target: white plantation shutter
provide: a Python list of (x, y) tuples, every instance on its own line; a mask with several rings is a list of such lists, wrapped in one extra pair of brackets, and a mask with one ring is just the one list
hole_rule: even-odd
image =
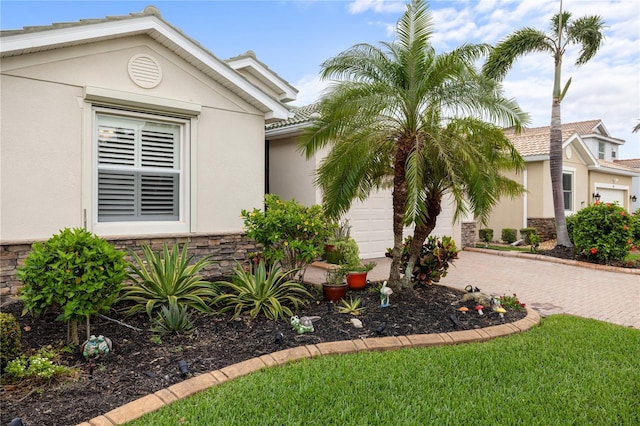
[(135, 119), (98, 115), (98, 222), (133, 221), (179, 221), (180, 163), (180, 126), (176, 124), (167, 124)]

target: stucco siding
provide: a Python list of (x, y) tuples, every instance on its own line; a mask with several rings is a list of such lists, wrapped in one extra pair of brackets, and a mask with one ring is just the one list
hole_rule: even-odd
[(291, 199), (295, 199), (301, 203), (308, 206), (321, 203), (321, 198), (314, 185), (314, 173), (316, 166), (316, 158), (318, 154), (314, 155), (310, 160), (306, 160), (297, 150), (296, 142), (296, 138), (287, 138), (283, 139), (269, 140), (269, 192), (277, 194), (282, 198), (286, 200)]
[[(483, 228), (489, 228), (494, 230), (494, 240), (500, 240), (502, 229), (509, 228), (518, 230), (523, 227), (524, 213), (523, 201), (521, 197), (512, 198), (504, 196), (492, 210), (489, 222), (485, 226), (481, 225), (478, 229)], [(508, 178), (524, 185), (524, 173), (517, 174), (513, 172), (505, 173)]]
[[(154, 114), (180, 117), (187, 120), (187, 163), (183, 178), (188, 181), (184, 222), (185, 232), (240, 232), (243, 224), (239, 216), (241, 208), (261, 207), (265, 179), (264, 114), (172, 52), (144, 35), (3, 59), (1, 86), (2, 127), (1, 132), (1, 181), (0, 236), (3, 241), (45, 239), (64, 227), (83, 226), (85, 217), (90, 231), (94, 225), (93, 170), (93, 117), (90, 109), (97, 104), (85, 98), (85, 87), (94, 87), (128, 95), (143, 96), (148, 100), (146, 107), (122, 107), (117, 99), (100, 105)], [(150, 54), (160, 65), (163, 77), (158, 87), (147, 89), (137, 86), (128, 75), (128, 62), (136, 54)], [(199, 111), (178, 114), (162, 108), (174, 101), (197, 106)], [(115, 235), (106, 231), (103, 235)]]

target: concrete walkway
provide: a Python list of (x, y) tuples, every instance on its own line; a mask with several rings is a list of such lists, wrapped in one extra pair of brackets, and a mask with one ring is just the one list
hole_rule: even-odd
[[(527, 255), (515, 252), (465, 251), (459, 253), (459, 259), (455, 261), (448, 274), (441, 282), (444, 285), (461, 289), (470, 284), (488, 294), (496, 296), (517, 294), (518, 299), (544, 316), (559, 313), (564, 313), (608, 322), (640, 329), (640, 270), (625, 271), (620, 268), (608, 268), (581, 262), (567, 261), (558, 264), (556, 259)], [(373, 281), (388, 279), (390, 258), (375, 259), (377, 267), (370, 273), (369, 278)], [(324, 282), (324, 269), (310, 266), (305, 275), (305, 281), (317, 284)]]

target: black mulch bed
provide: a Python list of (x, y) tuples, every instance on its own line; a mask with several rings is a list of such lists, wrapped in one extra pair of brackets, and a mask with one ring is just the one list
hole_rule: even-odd
[[(587, 258), (587, 257), (576, 254), (573, 247), (570, 248), (562, 246), (557, 246), (552, 249), (546, 250), (539, 250), (536, 254), (559, 258), (563, 259), (574, 260), (590, 263), (597, 263), (592, 260)], [(610, 266), (626, 268), (640, 268), (640, 262), (636, 262), (618, 261), (613, 260), (610, 262)]]
[[(395, 294), (391, 296), (392, 307), (380, 308), (379, 294), (369, 290), (351, 293), (347, 296), (360, 297), (365, 301), (367, 310), (358, 317), (365, 326), (358, 330), (350, 323), (351, 315), (338, 313), (334, 305), (323, 301), (318, 291), (313, 290), (317, 297), (297, 315), (319, 316), (313, 333), (298, 335), (286, 320), (272, 321), (243, 318), (234, 320), (227, 316), (197, 316), (197, 332), (191, 337), (170, 336), (162, 338), (161, 344), (153, 343), (146, 314), (125, 319), (113, 312), (109, 316), (145, 330), (139, 332), (104, 319), (96, 318), (92, 319), (92, 334), (108, 336), (113, 342), (113, 352), (94, 361), (93, 378), (89, 377), (89, 363), (84, 360), (77, 349), (71, 354), (64, 354), (62, 363), (80, 368), (81, 373), (77, 381), (52, 384), (38, 391), (24, 384), (13, 387), (4, 386), (0, 394), (1, 412), (1, 424), (8, 424), (14, 417), (21, 417), (26, 425), (74, 425), (95, 417), (133, 400), (183, 380), (178, 367), (179, 360), (186, 360), (191, 376), (222, 368), (247, 359), (283, 349), (308, 344), (361, 338), (447, 332), (488, 327), (503, 322), (496, 313), (488, 312), (481, 316), (474, 312), (472, 302), (465, 304), (472, 310), (465, 314), (458, 312), (464, 292), (442, 286), (435, 285), (416, 289), (415, 296)], [(47, 315), (40, 319), (20, 315), (22, 306), (18, 301), (2, 307), (2, 312), (12, 312), (18, 317), (22, 328), (23, 350), (28, 351), (63, 341), (66, 337), (66, 325), (54, 321), (55, 314)], [(526, 316), (526, 312), (509, 311), (505, 316), (506, 323), (516, 321)], [(282, 332), (284, 337), (280, 343), (276, 342), (277, 332)], [(458, 325), (451, 318), (451, 314), (456, 316)], [(384, 331), (377, 332), (384, 325)]]

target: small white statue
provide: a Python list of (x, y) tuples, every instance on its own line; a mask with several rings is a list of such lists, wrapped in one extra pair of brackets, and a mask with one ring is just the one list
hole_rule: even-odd
[(393, 290), (391, 288), (387, 287), (387, 281), (384, 281), (380, 291), (381, 307), (389, 307), (390, 305), (390, 295), (393, 294)]

